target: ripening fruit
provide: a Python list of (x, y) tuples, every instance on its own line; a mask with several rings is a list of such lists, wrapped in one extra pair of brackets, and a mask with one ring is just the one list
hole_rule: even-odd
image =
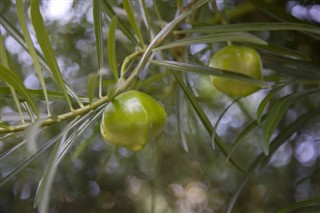
[(143, 149), (148, 141), (153, 139), (163, 131), (167, 117), (166, 112), (160, 104), (150, 96), (138, 91), (132, 90), (123, 93), (114, 98), (107, 106), (103, 115), (100, 130), (103, 138), (112, 144), (127, 148), (133, 151), (139, 151)]
[[(254, 49), (248, 47), (240, 46), (227, 46), (220, 50), (211, 58), (209, 66), (216, 68), (235, 72), (244, 74), (256, 79), (261, 80), (262, 76), (261, 73), (262, 65), (259, 53)], [(249, 83), (231, 79), (227, 78), (213, 76), (212, 79), (214, 86), (219, 90), (231, 96), (236, 97), (244, 97), (249, 95), (255, 92), (260, 89), (260, 87)]]

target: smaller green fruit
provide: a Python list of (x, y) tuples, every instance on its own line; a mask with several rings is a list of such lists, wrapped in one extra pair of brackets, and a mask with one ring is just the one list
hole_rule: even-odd
[(127, 148), (133, 151), (139, 151), (144, 148), (148, 140), (152, 140), (162, 132), (166, 122), (167, 116), (165, 111), (161, 105), (149, 95), (133, 90), (122, 93), (114, 98), (107, 106), (103, 115), (100, 130), (103, 138), (112, 144)]
[[(261, 80), (262, 78), (261, 69), (262, 71), (262, 65), (259, 53), (254, 49), (248, 47), (240, 46), (227, 46), (220, 50), (211, 58), (209, 66), (212, 67), (224, 70), (240, 73), (247, 75), (253, 78)], [(249, 83), (230, 79), (221, 77), (217, 77), (213, 76), (212, 79), (214, 86), (219, 90), (231, 96), (236, 97), (244, 97), (249, 95), (255, 92), (260, 89), (260, 87)]]

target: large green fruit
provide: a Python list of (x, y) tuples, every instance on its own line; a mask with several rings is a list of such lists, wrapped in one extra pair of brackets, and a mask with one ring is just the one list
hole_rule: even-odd
[(138, 151), (143, 149), (148, 141), (153, 139), (163, 131), (167, 117), (166, 112), (160, 104), (150, 96), (138, 91), (132, 90), (123, 93), (114, 98), (107, 106), (103, 115), (100, 130), (103, 138), (107, 141), (118, 146), (127, 148), (133, 151)]
[[(248, 47), (240, 46), (228, 46), (218, 51), (211, 59), (209, 66), (216, 68), (225, 70), (244, 74), (257, 79), (261, 80), (262, 76), (261, 73), (262, 69), (262, 65), (259, 53), (254, 49)], [(231, 96), (236, 97), (244, 97), (249, 95), (255, 92), (261, 88), (259, 86), (248, 83), (221, 77), (216, 77), (212, 77), (214, 86), (219, 90)]]

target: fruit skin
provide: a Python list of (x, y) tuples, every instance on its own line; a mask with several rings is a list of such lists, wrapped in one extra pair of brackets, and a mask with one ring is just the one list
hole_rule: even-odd
[(162, 106), (154, 99), (150, 96), (144, 93), (134, 90), (130, 90), (119, 95), (112, 100), (107, 106), (103, 115), (100, 127), (100, 131), (104, 139), (112, 144), (127, 148), (133, 151), (139, 151), (143, 149), (148, 141), (153, 139), (163, 131), (167, 117), (166, 113)]
[[(259, 53), (254, 49), (249, 47), (239, 46), (227, 46), (220, 50), (212, 57), (208, 66), (220, 69), (244, 74), (257, 79), (261, 80), (262, 78), (261, 69), (262, 71), (262, 65)], [(255, 92), (260, 89), (260, 87), (249, 83), (231, 79), (220, 77), (213, 76), (212, 79), (214, 86), (219, 90), (231, 96), (236, 97), (244, 97), (249, 95)]]

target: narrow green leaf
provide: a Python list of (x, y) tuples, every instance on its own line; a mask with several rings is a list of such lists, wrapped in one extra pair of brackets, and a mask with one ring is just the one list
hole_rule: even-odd
[(93, 0), (93, 12), (94, 26), (96, 42), (96, 48), (98, 64), (98, 69), (100, 69), (103, 65), (103, 42), (102, 27), (101, 8), (101, 0)]
[(136, 22), (135, 15), (134, 17), (134, 12), (132, 7), (131, 0), (125, 0), (123, 1), (122, 1), (124, 9), (126, 10), (128, 17), (130, 23), (133, 30), (139, 39), (142, 49), (145, 45), (142, 35), (138, 26)]
[[(238, 98), (234, 100), (228, 105), (227, 106), (220, 115), (217, 120), (213, 128), (213, 133), (211, 137), (212, 141), (212, 147), (214, 150), (215, 146), (214, 147), (216, 132), (221, 120), (222, 120), (223, 117), (231, 106), (234, 106), (232, 105), (241, 99), (239, 98)], [(227, 159), (229, 159), (231, 155), (230, 154), (226, 155), (228, 156)]]
[[(15, 40), (27, 51), (28, 51), (28, 49), (27, 45), (24, 40), (22, 34), (18, 31), (16, 29), (9, 21), (8, 19), (0, 14), (0, 23)], [(43, 69), (48, 75), (51, 78), (55, 81), (55, 79), (43, 55), (37, 50), (36, 51), (36, 52), (39, 58), (39, 61)], [(82, 107), (83, 105), (81, 102), (81, 101), (77, 94), (71, 87), (68, 83), (69, 82), (64, 81), (65, 84), (67, 88), (67, 90), (69, 94), (78, 104), (78, 105)], [(1, 48), (1, 44), (0, 46)]]
[(38, 150), (37, 143), (37, 136), (38, 136), (41, 129), (42, 124), (45, 119), (41, 118), (42, 119), (39, 119), (30, 125), (25, 129), (26, 147), (29, 154), (35, 154)]
[(31, 15), (32, 23), (34, 27), (39, 44), (46, 59), (52, 73), (67, 102), (68, 102), (70, 109), (73, 110), (73, 108), (68, 94), (67, 91), (65, 83), (57, 62), (56, 58), (53, 51), (49, 38), (45, 28), (44, 22), (40, 11), (39, 4), (39, 0), (32, 0), (31, 3)]
[(0, 121), (0, 128), (3, 128), (7, 130), (11, 130), (11, 128), (5, 123)]
[(262, 143), (262, 147), (265, 154), (266, 155), (270, 154), (269, 153), (269, 145), (270, 139), (276, 128), (290, 105), (299, 98), (304, 97), (307, 95), (314, 93), (319, 93), (319, 90), (305, 90), (305, 91), (298, 93), (288, 95), (281, 98), (272, 106), (271, 107), (269, 111), (265, 122), (263, 126)]
[[(9, 71), (10, 69), (9, 58), (7, 55), (3, 38), (2, 33), (0, 33), (0, 60), (4, 67), (6, 67)], [(23, 113), (21, 109), (20, 103), (17, 96), (15, 89), (10, 85), (9, 84), (9, 89), (12, 96), (15, 104), (16, 105), (20, 118), (20, 120), (23, 124), (25, 121), (25, 120), (23, 116)]]
[[(118, 21), (119, 29), (123, 32), (125, 36), (126, 35), (129, 40), (136, 45), (140, 46), (139, 45), (139, 43), (130, 31), (128, 27), (126, 25), (120, 18)], [(104, 10), (110, 18), (112, 18), (116, 15), (112, 8), (109, 4), (107, 0), (103, 0), (103, 8)]]
[[(27, 159), (23, 161), (9, 174), (2, 179), (1, 179), (0, 183), (0, 187), (4, 186), (5, 184), (11, 180), (28, 166), (32, 161), (36, 159), (47, 150), (54, 144), (56, 143), (56, 141), (60, 139), (61, 135), (62, 134), (58, 134), (57, 136), (53, 138), (43, 146), (33, 155)], [(16, 149), (20, 147), (24, 144), (25, 144), (25, 141), (23, 141), (23, 142), (13, 148), (14, 149)], [(14, 150), (10, 150), (10, 152), (6, 153), (6, 155), (1, 157), (1, 161), (5, 156), (10, 156), (11, 151), (15, 151)]]
[(114, 16), (111, 21), (110, 26), (109, 24), (108, 42), (108, 53), (109, 65), (112, 72), (115, 80), (119, 80), (118, 71), (116, 56), (116, 34), (117, 20), (117, 16)]
[(201, 74), (211, 75), (228, 78), (236, 80), (243, 81), (254, 84), (255, 85), (264, 86), (262, 87), (267, 86), (265, 83), (259, 80), (255, 79), (243, 74), (214, 68), (213, 67), (196, 65), (192, 64), (184, 63), (180, 62), (163, 60), (161, 61), (156, 60), (152, 60), (151, 63), (152, 63), (171, 69), (175, 71), (192, 72), (198, 73)]
[[(63, 159), (69, 151), (73, 144), (79, 141), (78, 139), (82, 134), (88, 127), (90, 125), (95, 122), (97, 118), (101, 117), (101, 113), (103, 112), (103, 106), (95, 110), (88, 113), (84, 116), (80, 118), (78, 117), (68, 124), (66, 128), (64, 129), (62, 137), (60, 143), (57, 143), (51, 153), (46, 169), (42, 178), (39, 183), (34, 205), (38, 207), (39, 212), (47, 212), (49, 206), (50, 194), (55, 175), (59, 165)], [(74, 127), (78, 126), (77, 130), (72, 132), (72, 133), (69, 137), (68, 134)]]
[(315, 81), (316, 80), (320, 81), (320, 66), (316, 64), (304, 61), (295, 60), (290, 58), (280, 57), (276, 55), (268, 54), (262, 54), (262, 59), (264, 66), (272, 69), (275, 71), (279, 72), (279, 75), (285, 75), (290, 77), (291, 78), (296, 78), (297, 80), (301, 80), (303, 79)]
[(215, 34), (205, 35), (194, 37), (183, 39), (177, 40), (167, 44), (165, 44), (159, 47), (154, 49), (154, 51), (158, 51), (161, 50), (175, 47), (179, 46), (183, 46), (197, 44), (209, 43), (220, 42), (226, 42), (228, 41), (243, 42), (256, 44), (265, 45), (269, 44), (265, 41), (251, 34), (247, 33), (218, 33), (220, 34)]
[[(233, 154), (236, 149), (241, 143), (249, 133), (251, 133), (252, 130), (258, 126), (259, 126), (259, 124), (258, 120), (256, 120), (251, 123), (238, 134), (237, 137), (233, 143), (230, 149), (228, 159), (227, 157), (227, 161), (232, 154)], [(266, 117), (266, 115), (265, 115), (260, 118), (260, 122), (264, 121)]]
[(96, 141), (95, 139), (98, 137), (96, 134), (92, 134), (89, 138), (83, 141), (82, 142), (82, 143), (77, 146), (75, 151), (74, 152), (72, 156), (72, 160), (78, 159), (77, 158), (80, 156), (81, 152), (82, 154), (91, 142)]
[(137, 2), (141, 5), (140, 6), (142, 14), (142, 17), (144, 21), (146, 27), (149, 33), (150, 37), (150, 42), (153, 39), (152, 30), (150, 22), (150, 15), (149, 15), (145, 0), (142, 0)]
[(17, 75), (13, 72), (4, 67), (1, 63), (0, 66), (0, 78), (2, 79), (14, 88), (25, 100), (30, 106), (38, 118), (40, 117), (38, 110), (27, 90), (25, 86), (24, 86), (22, 82)]
[(183, 94), (181, 90), (179, 90), (176, 98), (177, 98), (176, 106), (177, 110), (177, 127), (179, 136), (183, 149), (187, 152), (189, 152), (188, 144), (184, 126), (185, 122), (184, 120), (185, 118), (185, 100)]
[(296, 202), (292, 204), (285, 207), (279, 209), (274, 212), (276, 213), (287, 213), (292, 211), (309, 207), (318, 207), (320, 210), (320, 196), (316, 197), (315, 197), (308, 199)]
[(55, 145), (51, 153), (45, 168), (44, 174), (39, 183), (38, 186), (35, 198), (34, 205), (34, 206), (39, 208), (39, 212), (48, 212), (48, 208), (50, 197), (50, 193), (54, 179), (55, 174), (57, 170), (59, 164), (57, 163), (58, 159), (59, 156), (63, 149), (63, 145), (67, 139), (68, 134), (71, 129), (72, 129), (79, 119), (77, 118), (76, 118), (68, 124), (64, 130), (62, 136), (61, 140), (57, 143)]
[(33, 62), (39, 81), (42, 88), (46, 103), (48, 115), (50, 116), (50, 112), (49, 103), (48, 97), (47, 90), (44, 78), (42, 74), (41, 68), (35, 48), (30, 36), (25, 19), (25, 12), (23, 6), (23, 1), (17, 1), (16, 3), (16, 7), (17, 13), (22, 31), (24, 36), (25, 41), (27, 45), (29, 53), (33, 61)]
[(97, 87), (98, 74), (96, 73), (93, 73), (89, 74), (87, 78), (87, 83), (86, 81), (87, 85), (88, 95), (90, 105), (91, 107), (94, 99), (94, 94), (95, 90)]
[[(270, 155), (268, 156), (264, 155), (264, 153), (260, 154), (251, 164), (249, 168), (246, 173), (247, 174), (251, 174), (252, 177), (258, 177), (257, 170), (260, 167), (264, 167), (271, 158), (272, 156), (280, 146), (284, 143), (297, 131), (304, 128), (309, 121), (318, 117), (315, 116), (320, 114), (320, 108), (315, 108), (306, 113), (298, 118), (296, 121), (291, 124), (286, 128), (280, 132), (278, 136), (271, 142), (270, 151)], [(246, 175), (245, 175), (232, 196), (226, 210), (227, 213), (231, 213), (234, 206), (237, 201), (237, 200), (240, 195), (242, 190), (248, 181), (250, 176)]]
[(256, 44), (250, 43), (252, 44), (246, 44), (246, 46), (250, 46), (254, 48), (259, 49), (263, 51), (268, 52), (272, 54), (290, 58), (297, 60), (307, 61), (311, 61), (311, 58), (308, 56), (300, 52), (290, 49), (284, 47), (271, 45), (272, 44), (266, 45), (262, 45)]
[[(214, 132), (213, 126), (212, 126), (210, 121), (203, 110), (202, 109), (193, 93), (188, 88), (181, 78), (178, 73), (171, 71), (176, 80), (191, 104), (198, 115), (201, 121), (209, 134), (210, 135), (214, 135), (213, 130)], [(221, 151), (227, 158), (228, 154), (229, 156), (227, 148), (217, 133), (215, 133), (215, 143)], [(241, 172), (243, 173), (244, 171), (242, 168), (234, 159), (230, 158), (230, 163)]]
[(266, 95), (262, 101), (261, 101), (257, 110), (257, 119), (258, 125), (261, 121), (262, 115), (264, 111), (264, 110), (269, 102), (279, 90), (280, 90), (285, 86), (287, 85), (281, 85), (279, 86), (278, 86), (272, 89), (268, 94), (269, 95)]
[(220, 25), (216, 25), (208, 27), (197, 27), (189, 29), (179, 31), (175, 31), (175, 34), (196, 33), (217, 33), (238, 32), (259, 31), (268, 31), (291, 30), (305, 32), (313, 33), (319, 35), (320, 35), (320, 30), (319, 28), (312, 25), (297, 23), (269, 23), (260, 22), (256, 23), (244, 23), (236, 24)]

